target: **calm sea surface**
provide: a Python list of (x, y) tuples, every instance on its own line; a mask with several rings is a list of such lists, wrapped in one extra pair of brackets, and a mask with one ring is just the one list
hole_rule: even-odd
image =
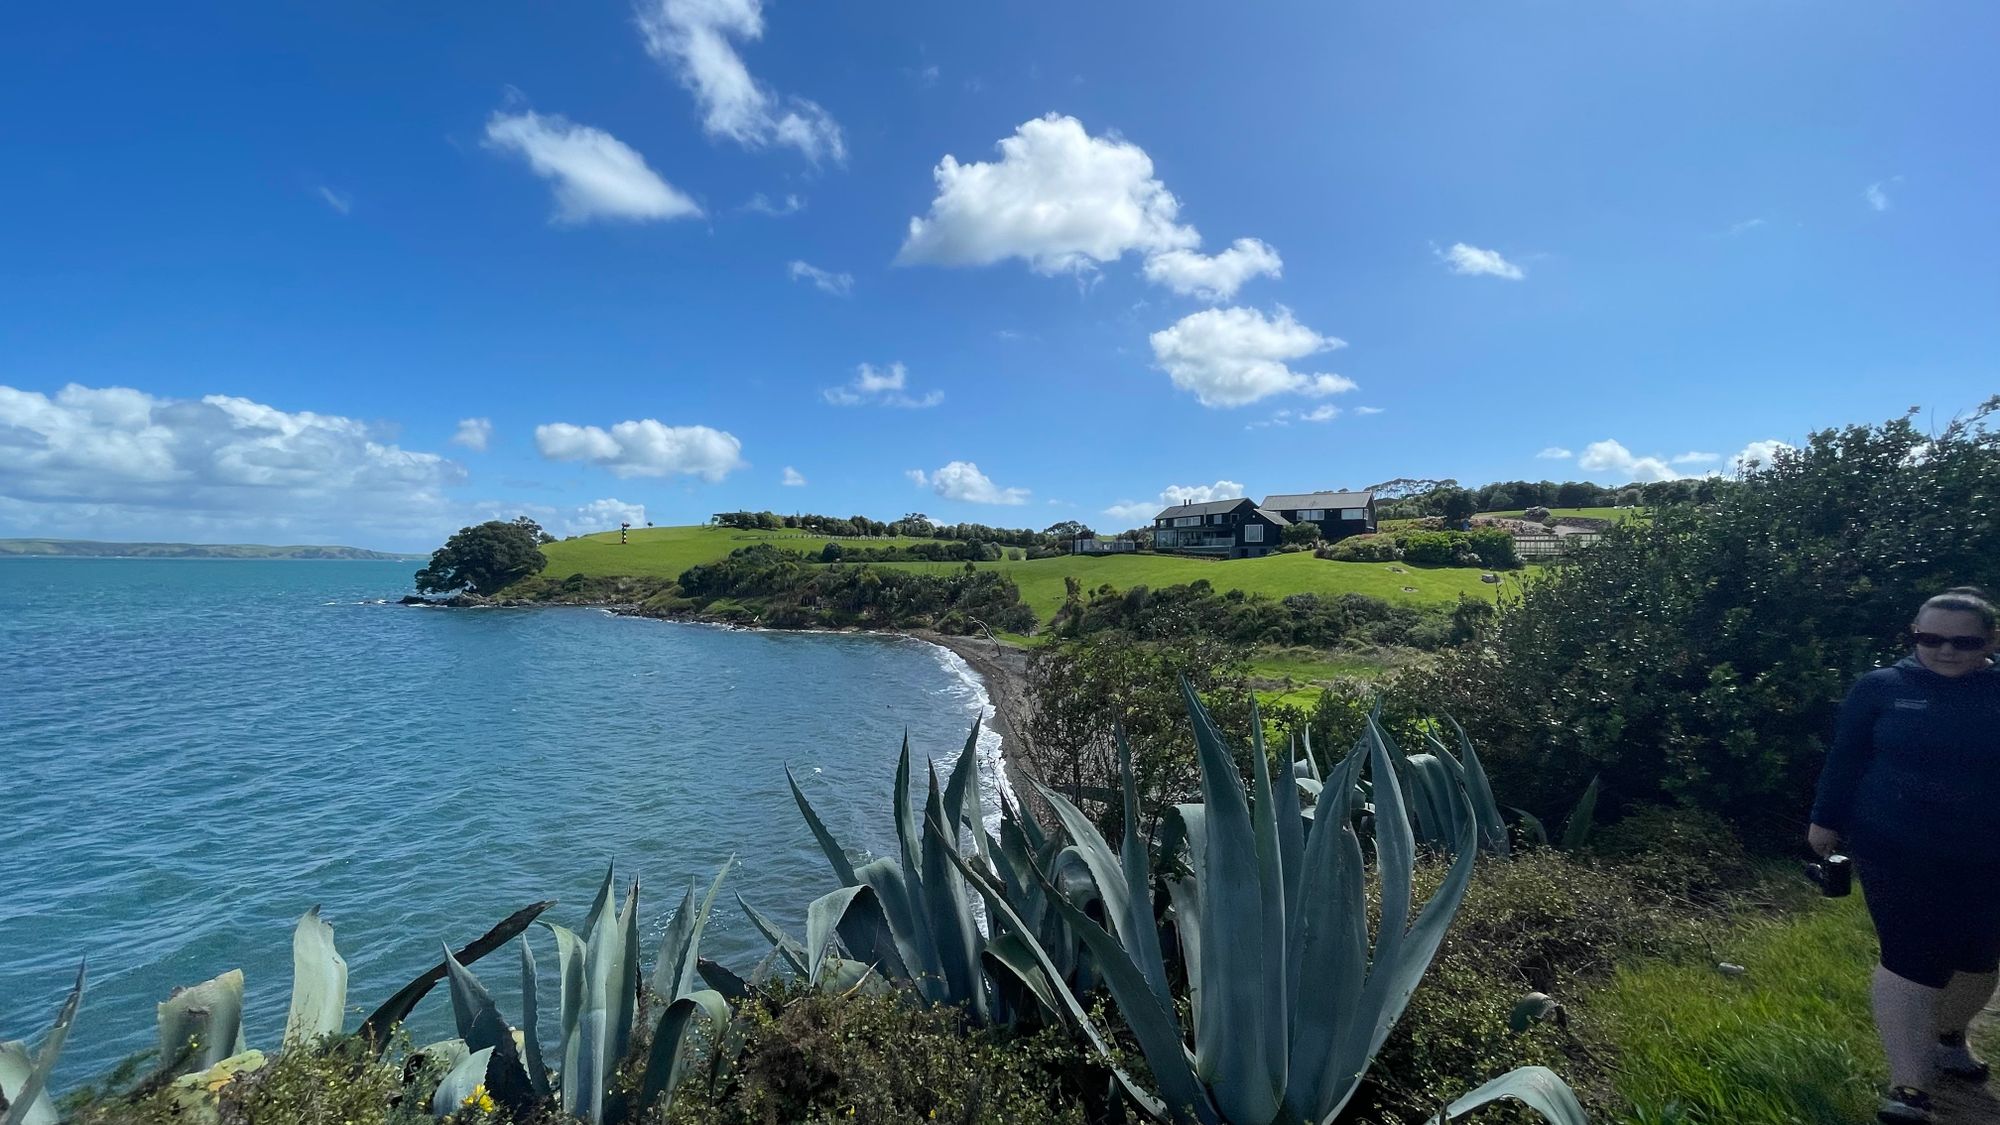
[[(732, 889), (803, 935), (806, 903), (836, 886), (788, 792), (782, 766), (789, 762), (830, 827), (853, 849), (892, 850), (889, 792), (905, 728), (919, 757), (953, 758), (986, 696), (958, 657), (902, 638), (745, 632), (616, 617), (588, 609), (438, 611), (386, 605), (408, 591), (412, 563), (141, 560), (0, 560), (0, 1039), (41, 1037), (83, 957), (91, 963), (88, 995), (55, 1081), (66, 1090), (156, 1040), (154, 1005), (172, 989), (239, 967), (248, 977), (248, 1043), (270, 1049), (281, 1035), (291, 980), (290, 926), (307, 907), (321, 903), (350, 967), (350, 1025), (422, 969), (526, 903), (559, 898), (545, 918), (577, 927), (608, 861), (639, 880), (647, 962), (691, 875), (706, 883), (732, 853), (738, 858), (704, 939), (704, 952), (746, 973), (768, 949), (738, 910)], [(518, 1014), (518, 954), (510, 948), (479, 966), (506, 1012)], [(437, 989), (415, 1019), (418, 1041), (449, 1035), (449, 999)], [(531, 936), (545, 979), (555, 961), (552, 939), (539, 928)]]

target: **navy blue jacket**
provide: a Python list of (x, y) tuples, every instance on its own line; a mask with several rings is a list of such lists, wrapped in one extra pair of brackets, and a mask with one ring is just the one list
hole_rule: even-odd
[(1912, 657), (1860, 677), (1841, 706), (1835, 740), (1820, 778), (1812, 821), (1842, 834), (1844, 848), (1858, 855), (1887, 852), (1951, 863), (2000, 864), (2000, 672), (1991, 667), (1955, 678), (1938, 675)]

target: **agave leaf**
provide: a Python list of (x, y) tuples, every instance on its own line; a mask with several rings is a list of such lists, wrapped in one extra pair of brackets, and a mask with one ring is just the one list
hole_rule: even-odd
[(1504, 820), (1491, 788), (1490, 781), (1472, 741), (1457, 720), (1447, 718), (1458, 737), (1461, 761), (1466, 779), (1468, 793), (1479, 826), (1483, 844), (1496, 855), (1506, 858), (1511, 857), (1511, 848)]
[(1002, 973), (1015, 979), (1040, 1004), (1050, 1022), (1061, 1023), (1065, 1012), (1054, 991), (1055, 985), (1027, 947), (1021, 934), (1011, 929), (995, 927), (997, 931), (987, 941), (982, 957), (996, 978)]
[(752, 905), (738, 893), (737, 897), (739, 904), (753, 924), (773, 945), (773, 953), (782, 955), (798, 976), (804, 977), (810, 974), (804, 947), (766, 915)]
[(906, 730), (903, 741), (893, 788), (894, 812), (903, 868), (909, 882), (917, 885), (918, 897), (921, 897), (922, 852), (913, 807), (910, 798), (910, 748)]
[(523, 1013), (522, 1027), (523, 1061), (532, 1089), (538, 1097), (546, 1098), (551, 1091), (547, 1066), (542, 1052), (538, 1029), (538, 975), (530, 944), (524, 934), (519, 941), (521, 957), (520, 969)]
[(431, 1111), (435, 1116), (444, 1117), (456, 1112), (473, 1097), (476, 1090), (484, 1084), (493, 1049), (487, 1048), (467, 1054), (453, 1065), (443, 1078), (432, 1098)]
[(1576, 852), (1581, 850), (1587, 842), (1593, 826), (1595, 810), (1600, 790), (1600, 778), (1594, 776), (1566, 822), (1561, 847), (1564, 852)]
[(979, 766), (977, 750), (983, 715), (975, 718), (963, 748), (951, 771), (946, 789), (944, 806), (947, 814), (969, 829), (979, 855), (990, 860), (983, 821), (983, 799), (978, 782)]
[(1520, 1068), (1487, 1083), (1454, 1101), (1433, 1121), (1440, 1125), (1444, 1125), (1473, 1110), (1504, 1098), (1512, 1099), (1527, 1106), (1553, 1125), (1588, 1125), (1588, 1118), (1569, 1086), (1546, 1067), (1531, 1066)]
[[(1361, 1074), (1339, 1058), (1338, 1046), (1354, 1036), (1353, 1026), (1367, 972), (1367, 932), (1366, 873), (1360, 844), (1351, 818), (1344, 816), (1319, 817), (1305, 847), (1300, 916), (1289, 932), (1300, 968), (1291, 1031), (1287, 1104), (1295, 1120), (1317, 1120), (1322, 1107), (1359, 1082)], [(1336, 766), (1325, 782), (1335, 792), (1351, 791), (1364, 756), (1355, 752)]]
[[(997, 888), (953, 851), (948, 850), (949, 857), (968, 881), (984, 898), (997, 924), (1004, 924), (1022, 939), (1021, 943), (1052, 982), (1054, 997), (1059, 1000), (1071, 1024), (1081, 1030), (1104, 1059), (1123, 1089), (1144, 1111), (1157, 1118), (1167, 1116), (1167, 1107), (1159, 1098), (1147, 1091), (1121, 1066), (1116, 1063), (1116, 1050), (1094, 1023), (1077, 997), (1061, 980), (1047, 954)], [(1060, 896), (1050, 894), (1051, 902)]]
[(687, 1055), (688, 1034), (697, 1018), (706, 1018), (713, 1034), (726, 1027), (730, 1019), (729, 1007), (720, 993), (705, 989), (691, 991), (673, 1000), (662, 1013), (654, 1034), (644, 1080), (640, 1092), (637, 1110), (642, 1119), (658, 1103), (670, 1107), (673, 1093), (679, 1086)]
[(1199, 875), (1205, 862), (1206, 838), (1206, 809), (1200, 804), (1179, 804), (1166, 811), (1162, 854), (1168, 857), (1186, 852), (1187, 876), (1166, 879), (1166, 883), (1173, 906), (1174, 921), (1187, 977), (1191, 1014), (1196, 1027), (1203, 1023), (1206, 995), (1202, 979), (1202, 901), (1199, 886)]
[(1297, 895), (1295, 884), (1288, 899), (1285, 850), (1258, 705), (1253, 694), (1251, 705), (1252, 752), (1254, 797), (1251, 810), (1256, 849), (1257, 875), (1263, 916), (1261, 969), (1266, 1076), (1274, 1103), (1281, 1100), (1288, 1082), (1290, 1016), (1294, 995), (1290, 986), (1288, 942), (1286, 937), (1289, 901)]
[(492, 1055), (485, 1075), (489, 1091), (499, 1103), (518, 1111), (525, 1111), (532, 1105), (535, 1096), (511, 1029), (499, 1012), (490, 994), (477, 977), (453, 959), (447, 946), (445, 950), (450, 995), (457, 1029), (470, 1052), (488, 1051)]
[(613, 885), (615, 864), (608, 864), (605, 875), (586, 915), (585, 921), (578, 933), (587, 942), (595, 931), (597, 923), (610, 902)]
[(293, 941), (294, 981), (284, 1037), (284, 1042), (307, 1041), (341, 1033), (342, 1028), (348, 975), (347, 964), (335, 948), (333, 928), (320, 917), (318, 905), (300, 917), (295, 927)]
[(975, 1019), (983, 1024), (991, 1019), (990, 1003), (978, 953), (982, 939), (973, 919), (969, 892), (955, 864), (945, 856), (957, 857), (957, 822), (946, 815), (935, 769), (930, 770), (925, 822), (928, 831), (923, 841), (924, 863), (922, 884), (923, 906), (929, 917), (951, 1002), (968, 1004)]
[(1549, 846), (1550, 838), (1541, 820), (1524, 809), (1511, 807), (1513, 812), (1522, 820), (1525, 835), (1530, 843), (1544, 847)]
[[(362, 1022), (356, 1033), (370, 1042), (378, 1056), (387, 1044), (389, 1029), (404, 1020), (435, 984), (447, 976), (447, 967), (441, 962), (407, 984)], [(525, 907), (502, 921), (477, 940), (455, 952), (454, 957), (463, 965), (470, 965), (518, 936), (543, 912), (555, 904), (553, 899)]]
[(244, 979), (241, 970), (232, 970), (204, 983), (178, 990), (158, 1006), (160, 1076), (177, 1075), (208, 1068), (243, 1051), (242, 1014)]
[(637, 902), (639, 884), (636, 878), (630, 886), (624, 903), (617, 917), (619, 936), (605, 980), (607, 990), (606, 1009), (610, 1021), (607, 1059), (614, 1070), (629, 1048), (636, 1017), (640, 972), (640, 950), (638, 936)]
[(708, 988), (721, 994), (725, 999), (733, 1002), (742, 1000), (751, 992), (750, 985), (740, 976), (726, 967), (708, 958), (698, 958), (697, 970), (701, 979)]
[[(588, 975), (588, 947), (579, 935), (557, 924), (544, 923), (557, 939), (559, 971), (562, 983), (560, 1017), (562, 1070), (560, 1088), (562, 1110), (569, 1114), (582, 1116), (591, 1088), (594, 1029), (586, 1025), (585, 1013), (590, 1004), (590, 991)], [(600, 1008), (598, 1026), (602, 1023)]]
[(1313, 750), (1311, 742), (1310, 725), (1301, 729), (1302, 743), (1304, 754), (1303, 764), (1308, 768), (1304, 776), (1315, 781), (1323, 780), (1323, 775), (1317, 758)]
[(857, 897), (865, 896), (871, 903), (876, 901), (873, 890), (866, 886), (848, 886), (815, 899), (808, 907), (806, 947), (808, 966), (808, 981), (817, 984), (822, 966), (831, 951), (840, 927), (848, 910)]
[(893, 929), (873, 887), (862, 885), (838, 890), (817, 900), (809, 906), (807, 943), (809, 980), (820, 984), (826, 959), (838, 956), (829, 952), (836, 936), (850, 956), (890, 977), (905, 978), (909, 975), (897, 949)]
[(788, 764), (785, 771), (791, 791), (810, 829), (843, 885), (853, 885), (858, 881), (853, 867), (844, 849), (826, 827), (800, 788)]
[(82, 1002), (87, 966), (80, 965), (75, 984), (58, 1011), (57, 1017), (31, 1061), (24, 1042), (0, 1043), (0, 1089), (10, 1106), (0, 1117), (0, 1125), (56, 1125), (58, 1116), (46, 1094), (47, 1084)]
[[(1105, 914), (1125, 948), (1137, 951), (1133, 956), (1157, 998), (1170, 1005), (1164, 964), (1151, 907), (1150, 886), (1143, 840), (1134, 845), (1135, 831), (1134, 798), (1127, 801), (1126, 834), (1119, 853), (1114, 853), (1087, 815), (1056, 790), (1038, 784), (1046, 801), (1054, 810), (1073, 842), (1067, 854), (1074, 854), (1083, 863), (1103, 903)], [(1129, 760), (1129, 746), (1120, 753)], [(1126, 863), (1136, 863), (1136, 869), (1127, 869)]]
[(1268, 1011), (1273, 990), (1267, 978), (1284, 974), (1284, 957), (1271, 964), (1265, 931), (1267, 917), (1257, 828), (1233, 760), (1191, 686), (1183, 681), (1181, 688), (1195, 731), (1207, 832), (1204, 862), (1197, 872), (1204, 932), (1200, 944), (1203, 1003), (1195, 1029), (1197, 1069), (1226, 1121), (1267, 1123), (1277, 1116), (1279, 1091), (1272, 1086), (1273, 1055), (1280, 1046), (1267, 1038), (1270, 1021), (1283, 1015)]
[(735, 859), (733, 854), (722, 866), (697, 909), (695, 905), (693, 880), (662, 942), (658, 963), (652, 981), (652, 990), (663, 999), (672, 1000), (694, 990), (700, 975), (698, 964), (700, 939), (718, 893)]

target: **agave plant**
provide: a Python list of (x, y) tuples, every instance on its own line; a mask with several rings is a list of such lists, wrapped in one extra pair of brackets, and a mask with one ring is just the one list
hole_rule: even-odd
[(38, 1050), (31, 1055), (26, 1043), (20, 1041), (0, 1042), (0, 1111), (0, 1125), (57, 1125), (58, 1117), (46, 1093), (48, 1080), (82, 1002), (87, 966), (80, 966), (74, 986), (59, 1010), (57, 1017)]
[[(1600, 790), (1600, 777), (1593, 777), (1566, 820), (1562, 836), (1554, 845), (1563, 852), (1578, 852), (1587, 844), (1594, 825), (1596, 806)], [(1521, 818), (1527, 838), (1538, 845), (1548, 846), (1553, 842), (1541, 821), (1525, 810), (1516, 808), (1515, 812)]]
[[(1085, 944), (1147, 1061), (1157, 1090), (1144, 1088), (1118, 1064), (1107, 1034), (1097, 1026), (999, 886), (952, 848), (946, 852), (1043, 970), (1053, 998), (1105, 1057), (1134, 1101), (1155, 1118), (1233, 1125), (1331, 1122), (1349, 1101), (1431, 961), (1470, 880), (1480, 831), (1461, 782), (1456, 806), (1438, 813), (1457, 828), (1451, 868), (1440, 888), (1414, 914), (1412, 882), (1417, 847), (1391, 743), (1372, 718), (1360, 745), (1323, 779), (1320, 803), (1348, 798), (1370, 767), (1381, 920), (1370, 946), (1363, 854), (1350, 816), (1317, 815), (1308, 834), (1296, 784), (1273, 786), (1261, 736), (1254, 741), (1254, 792), (1247, 793), (1228, 750), (1200, 700), (1183, 687), (1196, 736), (1203, 802), (1176, 810), (1176, 834), (1187, 854), (1189, 875), (1167, 879), (1173, 924), (1184, 958), (1192, 1028), (1181, 1026), (1154, 918), (1150, 858), (1141, 836), (1129, 748), (1120, 743), (1126, 817), (1121, 847), (1114, 853), (1078, 808), (1044, 788), (1102, 892), (1108, 929), (1077, 908), (1039, 867), (1034, 872), (1050, 903)], [(1497, 1079), (1451, 1104), (1452, 1115), (1506, 1096), (1521, 1101), (1561, 1125), (1584, 1121), (1573, 1093), (1544, 1068), (1527, 1068)]]
[[(962, 1005), (976, 1020), (1007, 1022), (1035, 1009), (1057, 1014), (1048, 973), (1069, 980), (1080, 969), (1073, 940), (1031, 872), (1050, 869), (1078, 895), (1094, 890), (1077, 857), (1044, 832), (1031, 814), (1010, 804), (1003, 809), (1000, 838), (994, 840), (984, 826), (977, 782), (979, 725), (976, 721), (942, 788), (933, 767), (920, 833), (910, 798), (910, 749), (904, 740), (892, 797), (900, 853), (855, 866), (788, 771), (795, 800), (842, 886), (809, 905), (806, 940), (800, 944), (746, 900), (744, 910), (796, 973), (814, 983), (833, 988), (882, 987), (890, 980), (907, 982), (926, 1003)], [(969, 834), (975, 863), (1004, 879), (1016, 908), (1051, 959), (1047, 967), (1034, 961), (1016, 933), (990, 935), (979, 924), (980, 906), (960, 871), (961, 830)]]

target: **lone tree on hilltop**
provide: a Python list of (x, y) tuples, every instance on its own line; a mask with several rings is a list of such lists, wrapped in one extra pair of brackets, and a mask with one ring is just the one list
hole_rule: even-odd
[(462, 590), (489, 595), (516, 581), (539, 572), (548, 562), (539, 548), (541, 543), (550, 541), (538, 524), (524, 515), (511, 522), (496, 520), (462, 528), (432, 555), (429, 565), (415, 574), (415, 586), (421, 593), (445, 593)]

